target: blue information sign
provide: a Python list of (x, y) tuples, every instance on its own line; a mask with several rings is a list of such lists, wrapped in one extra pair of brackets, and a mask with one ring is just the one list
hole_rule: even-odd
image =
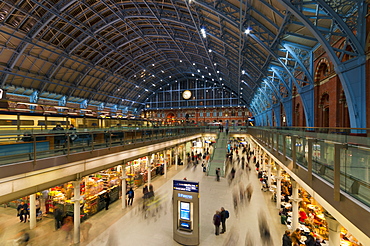
[(199, 193), (199, 182), (195, 182), (180, 180), (173, 180), (173, 189), (176, 190), (181, 191), (194, 192)]

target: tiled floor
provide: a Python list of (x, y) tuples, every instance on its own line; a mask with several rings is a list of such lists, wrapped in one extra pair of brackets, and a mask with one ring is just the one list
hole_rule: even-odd
[[(182, 166), (176, 171), (173, 166), (169, 172), (167, 178), (160, 177), (153, 181), (156, 196), (163, 197), (162, 208), (156, 214), (145, 219), (139, 209), (142, 195), (140, 190), (136, 191), (134, 206), (121, 210), (121, 201), (114, 202), (107, 211), (102, 211), (87, 220), (92, 226), (88, 234), (88, 238), (81, 237), (81, 246), (87, 245), (92, 246), (155, 245), (179, 245), (173, 240), (172, 229), (172, 180), (186, 178), (190, 181), (200, 181), (200, 245), (207, 246), (227, 245), (232, 246), (244, 245), (249, 246), (276, 246), (281, 245), (281, 238), (286, 227), (280, 224), (280, 218), (274, 204), (271, 200), (271, 192), (262, 192), (255, 172), (248, 173), (244, 170), (238, 170), (234, 181), (230, 185), (224, 177), (219, 183), (213, 177), (205, 176), (199, 165), (196, 169), (186, 169)], [(71, 245), (63, 231), (54, 231), (54, 222), (51, 216), (37, 223), (37, 228), (30, 231), (31, 239), (30, 245), (37, 246), (54, 246)], [(0, 245), (13, 245), (12, 238), (20, 231), (29, 227), (28, 223), (19, 223), (13, 208), (0, 208)], [(227, 221), (227, 233), (215, 236), (212, 221), (213, 214), (223, 206), (230, 212), (230, 217)], [(240, 190), (244, 191), (249, 183), (254, 190), (250, 202), (239, 202), (235, 210), (233, 204), (233, 196), (240, 199)], [(271, 236), (271, 240), (261, 240), (259, 224), (261, 224), (261, 218), (264, 218)]]

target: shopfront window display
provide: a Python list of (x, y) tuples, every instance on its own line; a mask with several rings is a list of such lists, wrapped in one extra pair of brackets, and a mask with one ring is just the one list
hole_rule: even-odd
[[(110, 201), (111, 203), (119, 199), (121, 191), (122, 179), (122, 172), (125, 172), (127, 177), (126, 182), (126, 187), (135, 189), (147, 182), (147, 178), (146, 157), (127, 163), (123, 168), (119, 166), (102, 171), (82, 178), (80, 185), (80, 193), (81, 197), (80, 206), (81, 211), (80, 212), (82, 221), (105, 208), (105, 194), (109, 191)], [(46, 214), (53, 214), (54, 210), (56, 207), (60, 208), (64, 216), (73, 216), (74, 206), (73, 198), (74, 196), (74, 188), (71, 181), (69, 182), (43, 191), (36, 194), (37, 203), (39, 199), (41, 211)], [(154, 159), (151, 172), (153, 178), (158, 175), (163, 174), (163, 163), (166, 159), (162, 157), (160, 160)], [(17, 207), (22, 201), (29, 204), (29, 197), (24, 197), (8, 203), (6, 205), (16, 209)]]

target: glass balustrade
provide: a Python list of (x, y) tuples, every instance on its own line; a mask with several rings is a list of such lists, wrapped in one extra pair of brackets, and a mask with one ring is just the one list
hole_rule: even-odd
[[(272, 141), (266, 139), (266, 136), (274, 139), (274, 147), (278, 140), (278, 152), (281, 154), (285, 153), (287, 158), (292, 159), (292, 148), (295, 148), (296, 158), (297, 164), (308, 169), (308, 159), (309, 147), (308, 140), (311, 139), (312, 143), (312, 173), (334, 185), (335, 152), (336, 144), (340, 152), (339, 162), (340, 174), (340, 186), (342, 191), (355, 198), (367, 205), (370, 206), (370, 138), (365, 135), (370, 129), (355, 129), (355, 130), (364, 134), (359, 136), (353, 133), (354, 129), (328, 128), (275, 128), (274, 129), (253, 127), (248, 129), (248, 133), (265, 144)], [(292, 136), (295, 136), (295, 147), (293, 145)]]
[(86, 129), (74, 131), (49, 131), (35, 130), (25, 131), (8, 130), (0, 131), (0, 165), (15, 163), (45, 158), (71, 154), (88, 151), (119, 146), (126, 146), (143, 143), (151, 144), (156, 141), (166, 140), (186, 136), (193, 134), (205, 132), (205, 128), (197, 127), (165, 127), (161, 128), (148, 128), (142, 129), (138, 128), (106, 129)]

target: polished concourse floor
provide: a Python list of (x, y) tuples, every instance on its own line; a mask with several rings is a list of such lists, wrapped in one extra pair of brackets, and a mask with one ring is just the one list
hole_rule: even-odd
[[(272, 192), (263, 192), (255, 171), (247, 172), (238, 167), (234, 181), (230, 185), (226, 177), (217, 182), (214, 176), (206, 176), (199, 166), (195, 168), (187, 168), (180, 166), (177, 171), (173, 166), (169, 171), (167, 177), (161, 176), (152, 181), (156, 196), (161, 197), (161, 208), (155, 213), (149, 214), (146, 219), (141, 209), (142, 189), (135, 191), (135, 198), (133, 206), (121, 210), (121, 200), (111, 204), (109, 209), (100, 212), (81, 224), (82, 231), (80, 245), (98, 246), (143, 245), (180, 245), (173, 240), (172, 191), (172, 179), (178, 179), (182, 180), (185, 176), (189, 181), (198, 181), (200, 185), (200, 245), (209, 246), (225, 245), (266, 246), (276, 246), (281, 245), (281, 238), (286, 227), (280, 224), (280, 218), (274, 202), (271, 201)], [(54, 222), (51, 216), (37, 223), (36, 228), (30, 232), (31, 240), (29, 245), (38, 246), (48, 246), (71, 245), (71, 240), (66, 238), (66, 232), (59, 230), (54, 232)], [(0, 208), (0, 245), (12, 245), (12, 239), (19, 231), (28, 227), (28, 223), (19, 223), (12, 208)], [(222, 206), (230, 212), (230, 217), (227, 221), (227, 232), (216, 237), (212, 222), (213, 214)], [(249, 183), (254, 191), (249, 202), (240, 199), (240, 190), (244, 191)], [(266, 222), (265, 226), (271, 234), (270, 240), (260, 236), (260, 223)], [(91, 224), (91, 229), (86, 232), (87, 223)], [(236, 204), (234, 208), (234, 199)]]
[[(173, 240), (172, 203), (172, 180), (186, 178), (190, 181), (200, 181), (200, 245), (209, 246), (225, 245), (268, 246), (281, 245), (281, 238), (286, 227), (280, 224), (280, 218), (274, 204), (271, 200), (271, 193), (261, 191), (260, 183), (257, 178), (255, 172), (248, 174), (243, 170), (239, 170), (236, 175), (236, 179), (241, 182), (234, 182), (229, 186), (227, 179), (222, 179), (218, 183), (214, 177), (205, 176), (200, 167), (195, 168), (185, 169), (180, 171), (171, 178), (167, 179), (160, 187), (154, 181), (154, 186), (156, 189), (156, 195), (163, 197), (163, 209), (153, 216), (149, 215), (146, 219), (136, 205), (129, 209), (128, 213), (120, 218), (113, 222), (105, 221), (100, 225), (94, 222), (94, 227), (101, 228), (98, 235), (88, 243), (89, 246), (112, 245), (179, 245)], [(222, 206), (230, 212), (230, 217), (227, 221), (227, 232), (218, 236), (215, 235), (212, 222), (213, 214)], [(238, 199), (240, 187), (243, 189), (250, 183), (254, 191), (250, 203), (244, 202), (238, 204), (235, 211), (233, 201), (233, 194), (237, 193)], [(261, 239), (259, 225), (261, 218), (265, 218), (271, 235), (271, 241)], [(95, 235), (96, 228), (92, 228), (89, 236)]]

